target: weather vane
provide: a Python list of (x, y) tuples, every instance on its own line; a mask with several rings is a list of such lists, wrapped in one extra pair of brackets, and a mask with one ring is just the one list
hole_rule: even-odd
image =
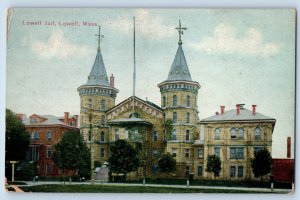
[(179, 27), (174, 28), (177, 29), (179, 34), (179, 40), (178, 44), (181, 45), (182, 44), (181, 35), (183, 34), (183, 30), (187, 30), (187, 28), (185, 27), (181, 27), (181, 22), (179, 19)]
[(104, 35), (101, 35), (100, 32), (101, 26), (99, 26), (99, 34), (96, 34), (94, 35), (98, 37), (98, 50), (100, 50), (100, 46), (101, 38), (104, 38)]

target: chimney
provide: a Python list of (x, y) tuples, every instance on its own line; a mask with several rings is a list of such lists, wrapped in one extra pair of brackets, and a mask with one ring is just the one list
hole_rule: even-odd
[(237, 111), (237, 115), (241, 114), (240, 113), (240, 104), (236, 104)]
[(215, 112), (216, 115), (219, 115), (219, 112)]
[(256, 113), (256, 109), (257, 105), (252, 105), (252, 114), (255, 115)]
[(64, 112), (64, 123), (68, 125), (69, 119), (69, 112)]
[(114, 87), (114, 78), (113, 74), (111, 74), (110, 79), (110, 86), (113, 87)]
[(77, 129), (78, 125), (78, 115), (74, 115), (75, 121), (75, 126)]
[(220, 106), (221, 110), (221, 114), (224, 114), (225, 106)]
[(291, 137), (287, 137), (287, 158), (291, 158)]

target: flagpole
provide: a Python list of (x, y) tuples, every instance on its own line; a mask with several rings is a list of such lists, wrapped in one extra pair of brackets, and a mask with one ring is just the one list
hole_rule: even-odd
[(133, 17), (133, 25), (134, 23), (133, 36), (134, 36), (133, 39), (133, 60), (134, 64), (133, 75), (133, 110), (132, 117), (135, 117), (135, 113), (134, 115), (135, 109), (135, 90), (136, 74), (136, 65), (135, 50), (135, 17)]

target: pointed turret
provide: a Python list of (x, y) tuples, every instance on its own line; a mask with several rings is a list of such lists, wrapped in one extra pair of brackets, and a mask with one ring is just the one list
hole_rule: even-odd
[(192, 81), (192, 80), (188, 67), (185, 57), (182, 47), (182, 42), (178, 44), (178, 48), (174, 59), (168, 76), (167, 81), (181, 80)]
[(103, 60), (103, 58), (99, 47), (98, 46), (97, 53), (92, 69), (88, 77), (88, 81), (87, 81), (86, 85), (93, 85), (106, 86), (110, 86), (108, 79), (107, 73), (105, 67)]

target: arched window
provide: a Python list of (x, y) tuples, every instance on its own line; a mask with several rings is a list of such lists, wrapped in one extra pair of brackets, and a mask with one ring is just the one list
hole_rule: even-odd
[(255, 139), (260, 139), (261, 137), (261, 129), (258, 127), (256, 127), (255, 130)]
[(173, 106), (177, 106), (177, 96), (175, 94), (173, 97)]
[(244, 138), (244, 129), (243, 128), (239, 128), (238, 131), (238, 137), (240, 138)]
[(215, 138), (216, 139), (220, 139), (220, 135), (221, 131), (220, 128), (216, 128), (214, 132)]
[(175, 128), (172, 132), (172, 140), (176, 140), (176, 137), (177, 133)]
[(163, 96), (163, 107), (166, 107), (166, 96)]
[(231, 128), (231, 132), (230, 130), (231, 134), (231, 139), (235, 139), (236, 137), (236, 129), (235, 128)]
[(101, 102), (101, 111), (105, 111), (105, 99), (102, 99)]
[(173, 112), (173, 123), (177, 123), (177, 112)]
[(101, 135), (100, 138), (101, 142), (104, 142), (105, 140), (105, 135), (104, 131), (101, 131)]
[(190, 97), (191, 96), (187, 95), (187, 107), (190, 107)]

